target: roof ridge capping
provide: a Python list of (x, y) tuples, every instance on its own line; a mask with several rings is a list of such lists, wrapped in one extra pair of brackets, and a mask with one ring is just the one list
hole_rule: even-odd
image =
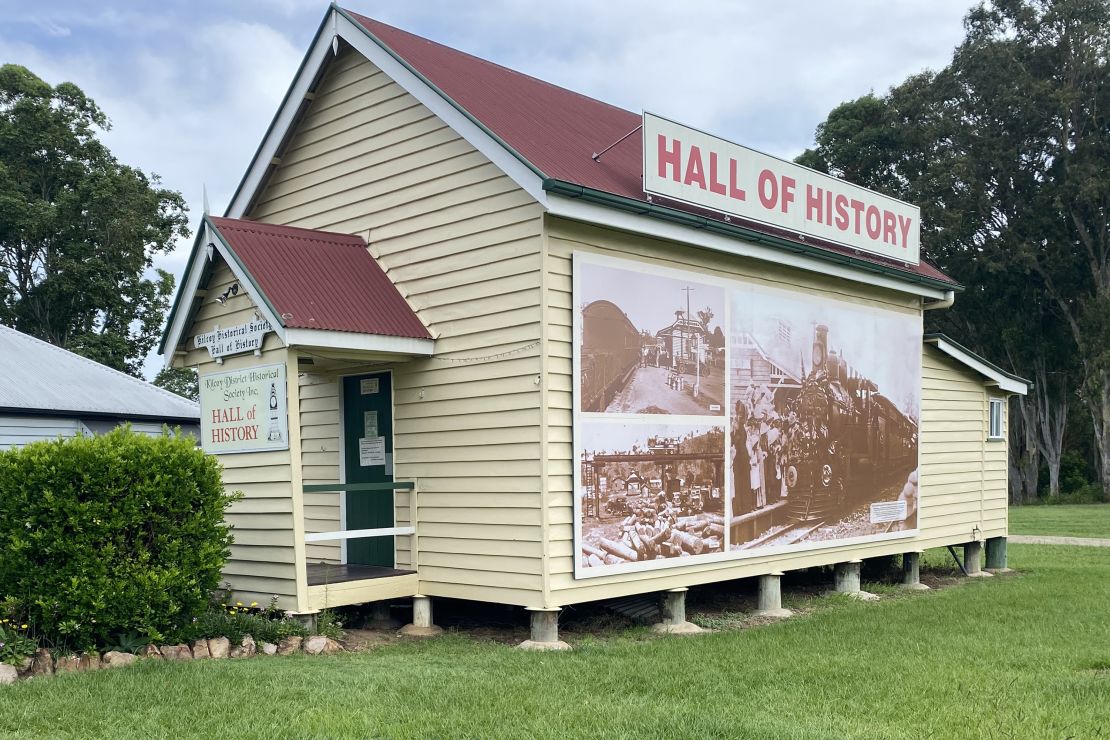
[(359, 235), (340, 232), (281, 224), (275, 224), (251, 219), (208, 216), (218, 228), (229, 228), (258, 233), (269, 233), (285, 231), (293, 231), (303, 233), (308, 240), (314, 238), (319, 241), (324, 241), (317, 235), (326, 235), (336, 241), (346, 241), (363, 247), (367, 246), (366, 240)]

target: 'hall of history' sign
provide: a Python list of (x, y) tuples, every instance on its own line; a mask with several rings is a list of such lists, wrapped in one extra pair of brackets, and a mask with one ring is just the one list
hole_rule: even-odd
[(645, 112), (643, 116), (643, 191), (755, 221), (909, 263), (918, 264), (920, 245), (920, 211), (916, 206), (736, 144)]

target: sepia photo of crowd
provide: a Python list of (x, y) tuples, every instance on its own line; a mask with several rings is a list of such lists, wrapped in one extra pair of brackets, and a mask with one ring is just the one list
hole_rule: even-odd
[(725, 539), (725, 429), (719, 425), (667, 425), (617, 420), (591, 420), (580, 424), (581, 452), (578, 469), (579, 512), (581, 517), (580, 566), (588, 568), (693, 556), (723, 551)]
[(576, 301), (579, 307), (579, 395), (581, 411), (618, 414), (725, 415), (725, 292), (723, 287), (646, 272), (584, 262), (576, 265)]
[(731, 291), (730, 386), (731, 548), (747, 549), (851, 538), (916, 528), (918, 437), (920, 398), (920, 326), (913, 317), (769, 288), (751, 286)]

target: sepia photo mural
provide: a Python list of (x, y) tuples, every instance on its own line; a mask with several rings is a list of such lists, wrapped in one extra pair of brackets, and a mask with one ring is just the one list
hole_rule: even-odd
[(784, 287), (714, 277), (577, 252), (574, 256), (574, 446), (576, 458), (575, 532), (578, 549), (576, 576), (582, 577), (911, 535), (917, 531), (917, 474), (922, 332), (920, 316)]

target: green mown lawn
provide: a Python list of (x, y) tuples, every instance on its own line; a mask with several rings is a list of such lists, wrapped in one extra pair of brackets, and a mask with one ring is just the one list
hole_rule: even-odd
[(1009, 558), (1021, 574), (971, 581), (939, 591), (909, 594), (882, 587), (885, 598), (876, 604), (826, 598), (806, 615), (768, 626), (696, 637), (649, 639), (643, 630), (630, 630), (619, 637), (581, 641), (571, 653), (527, 653), (458, 635), (334, 657), (294, 657), (180, 664), (147, 663), (133, 668), (36, 680), (0, 688), (0, 735), (98, 737), (551, 737), (655, 738), (660, 737), (797, 738), (1053, 738), (1106, 736), (1110, 731), (1110, 549), (1012, 545)]
[(1009, 508), (1009, 530), (1011, 534), (1084, 537), (1093, 538), (1110, 538), (1110, 504), (1094, 504), (1090, 505), (1054, 505), (1018, 506)]

